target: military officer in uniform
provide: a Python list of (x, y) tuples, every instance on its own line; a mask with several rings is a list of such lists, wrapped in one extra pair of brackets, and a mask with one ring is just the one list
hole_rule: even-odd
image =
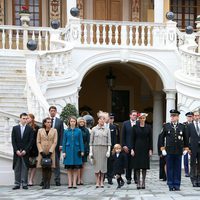
[[(185, 152), (189, 150), (188, 145), (188, 138), (185, 130), (185, 126), (178, 121), (180, 112), (177, 110), (174, 109), (170, 110), (170, 115), (171, 121), (163, 126), (163, 129), (161, 137), (161, 150), (164, 157), (166, 154), (167, 172), (167, 184), (169, 188), (169, 191), (180, 190), (181, 176), (181, 165), (183, 150), (183, 148)], [(166, 138), (166, 142), (165, 144), (165, 140)]]

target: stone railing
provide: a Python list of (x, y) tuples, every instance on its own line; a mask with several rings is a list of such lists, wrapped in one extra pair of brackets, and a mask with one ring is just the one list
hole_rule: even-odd
[(0, 145), (6, 144), (10, 144), (11, 142), (11, 134), (12, 126), (13, 126), (19, 123), (19, 116), (14, 115), (10, 113), (2, 111), (0, 111), (0, 123), (1, 121), (0, 130)]
[(38, 121), (42, 121), (48, 114), (49, 103), (47, 101), (45, 97), (45, 93), (49, 86), (48, 84), (53, 81), (59, 81), (67, 78), (71, 75), (72, 71), (70, 68), (71, 58), (71, 54), (72, 46), (68, 43), (64, 41), (60, 40), (58, 32), (56, 30), (56, 35), (51, 35), (52, 40), (51, 41), (51, 47), (56, 50), (50, 50), (42, 53), (34, 52), (26, 53), (26, 61), (27, 83), (26, 87), (28, 108), (29, 112), (33, 113)]
[(84, 20), (71, 20), (69, 24), (65, 29), (63, 33), (65, 41), (71, 42), (75, 45), (101, 47), (117, 47), (122, 46), (120, 47), (141, 48), (157, 48), (162, 49), (176, 48), (176, 23), (171, 21), (167, 22), (166, 24), (162, 23), (155, 23), (133, 22), (116, 22), (106, 21)]
[(181, 70), (184, 75), (188, 76), (189, 79), (193, 79), (193, 80), (197, 78), (198, 80), (200, 77), (200, 58), (199, 47), (200, 43), (198, 42), (199, 38), (199, 35), (197, 31), (197, 33), (187, 34), (182, 32), (181, 34), (179, 31), (178, 36), (179, 37), (180, 37), (182, 41), (182, 43), (179, 47), (179, 52), (181, 56), (182, 65), (182, 69)]
[[(37, 50), (41, 51), (42, 50), (46, 51), (50, 49), (50, 45), (51, 33), (56, 31), (49, 27), (27, 27), (17, 26), (5, 25), (1, 25), (0, 28), (0, 49), (7, 50), (5, 49), (11, 50), (15, 49), (16, 50), (25, 50), (27, 49), (26, 45), (27, 45), (28, 40), (33, 39), (31, 40), (36, 40), (38, 44)], [(63, 29), (59, 29), (59, 32), (63, 31), (61, 30)]]
[(179, 50), (182, 60), (182, 72), (186, 75), (190, 76), (192, 79), (196, 78), (200, 79), (200, 54), (198, 53), (187, 51), (186, 51), (182, 49)]
[(44, 83), (46, 81), (59, 80), (63, 78), (63, 77), (67, 78), (71, 73), (70, 67), (71, 59), (71, 54), (72, 46), (69, 44), (68, 44), (65, 42), (60, 41), (60, 44), (56, 44), (60, 46), (64, 43), (62, 47), (64, 48), (57, 50), (53, 50), (45, 53), (40, 56), (40, 62), (38, 62), (37, 67), (37, 71), (36, 73), (38, 82), (40, 83)]

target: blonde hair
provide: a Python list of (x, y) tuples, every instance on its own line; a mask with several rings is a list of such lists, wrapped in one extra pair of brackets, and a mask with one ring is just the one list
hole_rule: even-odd
[(79, 125), (81, 121), (85, 121), (84, 122), (86, 126), (86, 121), (83, 117), (79, 117), (77, 120), (77, 124)]
[(122, 146), (119, 144), (115, 144), (112, 151), (112, 154), (115, 154), (116, 153), (116, 149), (121, 149), (122, 151)]

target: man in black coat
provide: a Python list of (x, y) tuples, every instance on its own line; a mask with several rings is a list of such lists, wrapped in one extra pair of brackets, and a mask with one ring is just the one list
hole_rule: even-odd
[[(169, 188), (169, 191), (180, 190), (181, 176), (181, 168), (183, 149), (187, 151), (189, 150), (188, 145), (188, 138), (185, 130), (185, 126), (178, 121), (180, 112), (174, 109), (173, 108), (170, 112), (171, 122), (164, 124), (162, 133), (161, 138), (161, 147), (162, 155), (165, 156), (166, 154), (167, 172), (167, 184)], [(166, 138), (166, 143), (165, 141)]]
[(57, 112), (57, 108), (54, 106), (50, 106), (49, 111), (50, 116), (52, 120), (52, 127), (56, 129), (58, 134), (58, 136), (57, 145), (55, 150), (56, 156), (56, 168), (54, 169), (55, 181), (56, 186), (60, 186), (61, 185), (60, 180), (60, 153), (62, 149), (62, 145), (63, 135), (64, 130), (63, 121), (56, 117)]
[[(107, 125), (110, 130), (111, 138), (111, 152), (115, 144), (119, 144), (120, 140), (119, 131), (118, 127), (114, 124), (113, 125), (114, 119), (114, 115), (115, 114), (111, 113), (110, 112), (109, 117), (107, 120), (107, 123), (105, 123), (106, 127)], [(112, 180), (113, 176), (113, 165), (111, 157), (109, 157), (107, 161), (107, 174), (108, 184), (112, 185), (113, 184)]]
[(20, 115), (20, 124), (13, 127), (11, 137), (12, 137), (13, 155), (13, 167), (15, 178), (15, 185), (12, 190), (20, 189), (21, 184), (23, 189), (28, 189), (27, 184), (28, 179), (29, 159), (29, 152), (31, 148), (33, 143), (33, 139), (34, 135), (33, 130), (30, 126), (26, 125), (28, 116), (25, 112)]
[[(137, 114), (138, 114), (136, 110), (131, 110), (129, 114), (130, 119), (126, 121), (123, 122), (122, 129), (122, 145), (123, 149), (126, 154), (127, 158), (127, 165), (126, 174), (127, 184), (131, 184), (132, 174), (131, 161), (132, 157), (131, 155), (132, 139), (133, 129), (132, 127), (136, 125), (137, 118)], [(137, 184), (136, 176), (135, 172), (134, 175), (134, 180)]]
[(191, 168), (190, 175), (191, 181), (193, 185), (193, 187), (200, 187), (200, 117), (199, 112), (194, 112), (194, 118), (193, 123), (190, 123), (187, 127), (188, 134), (190, 143), (191, 156), (191, 160), (190, 162)]
[[(185, 177), (189, 177), (189, 160), (188, 155), (189, 157), (189, 152), (187, 152), (183, 157), (184, 165)], [(187, 112), (185, 115), (187, 119), (187, 121), (183, 123), (185, 125), (186, 131), (188, 126), (190, 123), (193, 123), (193, 116), (194, 116), (193, 112)]]

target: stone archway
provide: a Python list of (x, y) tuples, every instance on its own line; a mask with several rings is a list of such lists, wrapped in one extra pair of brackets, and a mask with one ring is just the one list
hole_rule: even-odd
[[(154, 149), (156, 149), (157, 139), (158, 135), (160, 132), (162, 125), (165, 120), (165, 106), (163, 103), (163, 101), (165, 105), (165, 97), (164, 91), (166, 94), (166, 109), (168, 110), (170, 106), (175, 106), (175, 81), (169, 67), (162, 62), (158, 59), (149, 55), (138, 52), (131, 52), (121, 51), (114, 51), (101, 54), (95, 55), (89, 58), (82, 62), (79, 66), (79, 72), (80, 74), (79, 85), (81, 89), (79, 95), (79, 107), (84, 106), (82, 93), (86, 94), (85, 97), (85, 102), (89, 101), (93, 99), (98, 108), (94, 109), (94, 113), (100, 109), (104, 110), (109, 112), (112, 111), (111, 106), (109, 106), (109, 101), (111, 101), (111, 97), (108, 93), (108, 89), (106, 88), (106, 84), (105, 77), (108, 72), (109, 66), (112, 66), (115, 73), (116, 77), (120, 77), (120, 74), (126, 74), (126, 80), (120, 80), (120, 84), (117, 84), (117, 89), (125, 89), (125, 90), (129, 87), (130, 91), (134, 91), (131, 89), (131, 75), (136, 76), (139, 81), (134, 84), (139, 85), (140, 89), (135, 91), (135, 96), (134, 94), (130, 100), (130, 109), (135, 108), (143, 112), (148, 108), (152, 109), (152, 120), (154, 123), (153, 129), (154, 145)], [(142, 89), (141, 88), (145, 88), (148, 92), (143, 94), (141, 93)], [(95, 92), (90, 89), (90, 85), (95, 86)], [(143, 102), (149, 98), (148, 104)], [(149, 91), (150, 97), (146, 96)], [(142, 87), (141, 83), (145, 83)], [(99, 101), (103, 97), (103, 101)], [(102, 84), (101, 87), (97, 84)], [(100, 93), (94, 93), (98, 91)]]

